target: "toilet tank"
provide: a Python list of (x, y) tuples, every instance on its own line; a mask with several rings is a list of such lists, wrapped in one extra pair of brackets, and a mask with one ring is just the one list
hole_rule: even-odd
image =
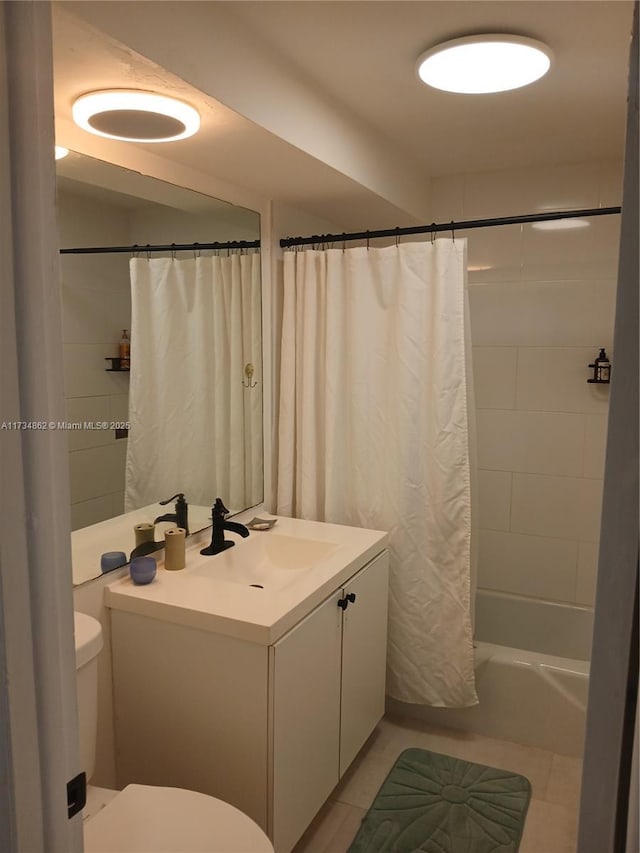
[(74, 619), (76, 660), (76, 679), (78, 710), (80, 753), (83, 769), (89, 781), (94, 772), (97, 729), (97, 717), (98, 655), (103, 645), (102, 629), (100, 623), (94, 618), (82, 613), (74, 612)]

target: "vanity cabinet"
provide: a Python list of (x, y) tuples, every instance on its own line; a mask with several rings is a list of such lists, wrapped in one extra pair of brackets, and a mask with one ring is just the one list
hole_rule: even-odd
[(112, 608), (112, 639), (118, 780), (120, 786), (133, 783), (186, 787), (216, 796), (240, 808), (267, 831), (278, 853), (290, 852), (384, 714), (388, 583), (388, 553), (383, 550), (269, 646), (218, 633)]

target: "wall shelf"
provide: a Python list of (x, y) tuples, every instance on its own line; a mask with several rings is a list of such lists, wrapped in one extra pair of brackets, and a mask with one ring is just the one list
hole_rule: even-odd
[(104, 369), (108, 372), (130, 372), (130, 367), (122, 367), (120, 357), (105, 357), (105, 361), (111, 362), (111, 366)]

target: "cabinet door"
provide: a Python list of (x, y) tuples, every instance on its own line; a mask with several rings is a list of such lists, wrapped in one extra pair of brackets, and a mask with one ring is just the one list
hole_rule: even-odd
[(319, 606), (271, 648), (272, 743), (270, 753), (272, 757), (272, 814), (271, 837), (277, 853), (284, 853), (292, 848), (323, 804), (339, 780), (341, 611), (337, 602), (343, 596), (340, 590)]
[(345, 595), (355, 594), (355, 601), (349, 603), (343, 615), (342, 696), (340, 758), (340, 777), (345, 772), (368, 737), (384, 714), (387, 644), (388, 570), (388, 552), (385, 551), (350, 580), (345, 587)]

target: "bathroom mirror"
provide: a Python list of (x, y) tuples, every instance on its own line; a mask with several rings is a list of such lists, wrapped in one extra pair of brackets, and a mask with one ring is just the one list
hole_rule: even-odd
[[(210, 504), (219, 494), (233, 513), (259, 503), (263, 498), (262, 375), (259, 262), (258, 250), (203, 252), (138, 253), (132, 264), (133, 253), (60, 254), (67, 437), (69, 450), (74, 585), (101, 575), (101, 555), (106, 551), (130, 553), (135, 546), (134, 525), (174, 511), (174, 501), (159, 507), (157, 503), (183, 491), (190, 506), (190, 533), (209, 525)], [(59, 244), (62, 249), (205, 243), (260, 240), (260, 214), (72, 151), (56, 164)], [(243, 263), (249, 253), (254, 255), (251, 265), (254, 293), (250, 336), (243, 328), (248, 311), (244, 303), (230, 320), (227, 304), (246, 284), (236, 285), (220, 310), (215, 304), (217, 335), (212, 340), (188, 289), (164, 311), (156, 298), (136, 311), (139, 330), (141, 310), (149, 320), (152, 348), (132, 334), (132, 277), (135, 266), (147, 284), (147, 272), (165, 280), (168, 270), (192, 268), (196, 263), (221, 265), (226, 284), (226, 266)], [(148, 403), (170, 401), (173, 391), (192, 381), (196, 398), (207, 384), (215, 383), (215, 412), (206, 417), (187, 410), (170, 413), (175, 426), (168, 441), (150, 446), (141, 455), (128, 443), (155, 435), (169, 416)], [(121, 369), (119, 347), (124, 328), (131, 339), (130, 371)], [(180, 369), (196, 351), (203, 362), (201, 377), (195, 382), (193, 362), (182, 374)], [(229, 441), (230, 434), (242, 444), (223, 454), (222, 463), (209, 458)], [(164, 313), (171, 315), (171, 324), (158, 330), (156, 325)], [(204, 485), (194, 482), (205, 469), (214, 472)], [(154, 479), (152, 472), (169, 473), (168, 480)], [(159, 523), (155, 540), (161, 539), (166, 525)], [(206, 430), (196, 435), (206, 420)]]

